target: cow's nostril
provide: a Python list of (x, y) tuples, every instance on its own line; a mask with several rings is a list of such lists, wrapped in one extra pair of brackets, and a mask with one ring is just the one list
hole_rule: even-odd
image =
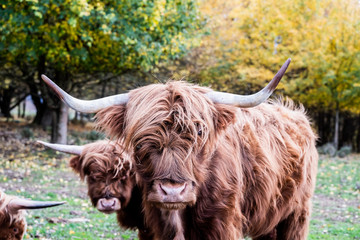
[(159, 183), (160, 188), (163, 194), (166, 195), (167, 195), (166, 189), (165, 191), (161, 183)]
[(184, 194), (187, 186), (187, 183), (185, 183), (181, 192), (180, 191), (180, 195)]

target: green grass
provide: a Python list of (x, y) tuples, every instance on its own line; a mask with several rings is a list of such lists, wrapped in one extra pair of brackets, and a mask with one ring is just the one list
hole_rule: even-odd
[[(102, 214), (92, 207), (88, 197), (86, 185), (80, 181), (78, 176), (70, 170), (67, 164), (70, 156), (48, 151), (44, 151), (40, 148), (31, 150), (31, 154), (15, 153), (10, 156), (14, 160), (10, 162), (7, 157), (0, 157), (0, 187), (6, 190), (6, 193), (37, 200), (67, 201), (67, 204), (54, 208), (40, 210), (28, 211), (28, 231), (24, 239), (136, 239), (138, 233), (120, 229), (116, 221), (116, 216)], [(315, 193), (310, 231), (308, 239), (360, 239), (360, 155), (352, 155), (346, 158), (328, 158), (324, 156), (320, 157), (317, 185)]]
[(336, 196), (340, 197), (344, 199), (359, 199), (360, 181), (360, 156), (351, 156), (347, 158), (335, 158), (331, 159), (323, 157), (320, 157), (318, 173), (317, 180), (317, 184), (316, 193), (329, 195)]
[(313, 205), (312, 219), (310, 225), (309, 239), (328, 239), (341, 240), (360, 239), (360, 155), (352, 155), (345, 158), (330, 158), (323, 156), (320, 157), (317, 181)]

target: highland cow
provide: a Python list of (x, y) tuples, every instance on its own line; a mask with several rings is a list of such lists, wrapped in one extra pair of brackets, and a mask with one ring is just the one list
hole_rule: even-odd
[(18, 240), (22, 239), (26, 231), (27, 226), (26, 217), (25, 219), (26, 214), (25, 209), (36, 209), (52, 207), (64, 204), (64, 202), (35, 201), (22, 199), (14, 196), (7, 195), (0, 190), (0, 240)]
[(107, 140), (103, 140), (81, 146), (54, 144), (38, 141), (40, 143), (55, 150), (63, 152), (78, 155), (71, 158), (70, 163), (70, 167), (78, 174), (83, 181), (86, 178), (88, 190), (88, 194), (94, 207), (101, 212), (108, 214), (116, 212), (119, 225), (127, 229), (138, 229), (140, 240), (152, 239), (151, 232), (147, 230), (144, 224), (144, 218), (141, 205), (142, 201), (141, 197), (141, 193), (135, 182), (135, 175), (132, 167), (131, 154), (125, 152), (121, 145)]
[(76, 110), (83, 112), (97, 112), (97, 125), (111, 137), (123, 141), (125, 149), (134, 151), (133, 158), (138, 185), (141, 189), (146, 223), (153, 232), (156, 239), (237, 239), (246, 236), (256, 239), (306, 239), (310, 217), (311, 199), (314, 190), (318, 157), (315, 145), (316, 137), (304, 112), (303, 107), (294, 107), (292, 102), (266, 101), (276, 87), (290, 63), (290, 58), (265, 88), (253, 95), (245, 96), (219, 92), (182, 82), (169, 82), (165, 84), (154, 84), (133, 90), (127, 93), (90, 101), (79, 100), (70, 96), (43, 75), (44, 81), (53, 88), (63, 101)]

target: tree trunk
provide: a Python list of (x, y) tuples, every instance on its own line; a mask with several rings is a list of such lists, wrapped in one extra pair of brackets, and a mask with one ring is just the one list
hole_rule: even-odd
[[(21, 104), (19, 104), (17, 110), (17, 115), (19, 119), (21, 116)], [(18, 98), (20, 98), (19, 96)]]
[(75, 111), (74, 118), (73, 116), (73, 121), (77, 122), (78, 120), (78, 111)]
[(355, 144), (355, 148), (357, 149), (355, 149), (357, 153), (360, 153), (360, 115), (358, 115), (357, 118), (357, 125), (356, 123), (357, 127), (357, 134), (355, 142), (356, 142)]
[(339, 142), (339, 109), (337, 106), (335, 114), (335, 127), (334, 132), (335, 130), (334, 135), (334, 143), (333, 141), (335, 149), (338, 150)]
[(36, 113), (33, 123), (38, 125), (42, 125), (43, 121), (44, 114), (47, 113), (48, 107), (44, 99), (43, 99), (38, 95), (36, 86), (30, 86), (31, 92), (31, 97), (34, 104), (36, 108)]
[[(61, 144), (66, 144), (67, 142), (67, 133), (68, 115), (69, 109), (66, 104), (61, 101), (60, 101), (55, 105), (59, 106), (57, 109), (56, 114), (56, 119), (54, 115), (54, 118), (56, 122), (53, 126), (53, 138), (52, 138), (56, 143)], [(60, 85), (65, 89), (69, 80), (67, 71), (57, 70), (55, 72), (56, 78), (56, 82)], [(58, 100), (57, 96), (56, 99)]]
[(2, 91), (0, 93), (0, 107), (2, 115), (7, 118), (11, 118), (12, 117), (10, 113), (11, 109), (10, 104), (11, 106), (11, 100), (14, 92), (14, 88), (10, 87), (7, 89), (2, 89)]
[(317, 114), (316, 123), (318, 130), (318, 135), (320, 136), (318, 142), (319, 140), (319, 144), (321, 145), (325, 144), (324, 140), (325, 140), (323, 136), (324, 136), (324, 131), (325, 119), (325, 115), (323, 111), (318, 111)]
[(51, 112), (51, 143), (56, 143), (57, 139), (57, 135), (58, 115), (57, 110), (53, 109)]
[(43, 112), (41, 117), (39, 125), (43, 127), (44, 130), (49, 127), (52, 126), (53, 110), (47, 107), (46, 106), (45, 110), (41, 111)]
[[(26, 81), (27, 82), (30, 89), (31, 97), (34, 104), (36, 108), (36, 115), (33, 121), (33, 123), (44, 127), (46, 126), (42, 125), (44, 121), (44, 117), (47, 119), (51, 119), (51, 110), (49, 108), (47, 100), (44, 97), (45, 95), (42, 88), (41, 89), (41, 84), (36, 84), (34, 80), (34, 76), (30, 76)], [(40, 55), (38, 60), (37, 71), (37, 78), (41, 80), (41, 74), (45, 73), (45, 65), (46, 59), (45, 55)], [(50, 121), (46, 121), (47, 123), (51, 124), (51, 120)], [(41, 94), (39, 96), (39, 94), (40, 89), (41, 90)]]
[(63, 144), (67, 144), (67, 133), (68, 117), (68, 113), (69, 109), (67, 105), (65, 103), (61, 102), (60, 107), (58, 122), (57, 127), (57, 136), (56, 143)]
[[(23, 102), (23, 106), (22, 113), (21, 117), (24, 118), (25, 118), (26, 110), (26, 97), (25, 100)], [(20, 109), (20, 106), (19, 107)]]
[(100, 98), (103, 98), (105, 95), (106, 88), (107, 82), (108, 81), (104, 81), (102, 85), (102, 89)]

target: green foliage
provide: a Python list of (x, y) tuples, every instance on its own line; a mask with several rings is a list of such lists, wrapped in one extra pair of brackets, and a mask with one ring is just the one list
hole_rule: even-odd
[(1, 4), (0, 31), (0, 52), (4, 61), (9, 62), (25, 61), (34, 67), (41, 57), (45, 58), (48, 65), (56, 69), (64, 70), (68, 72), (93, 71), (119, 72), (130, 69), (148, 70), (160, 61), (178, 57), (186, 51), (191, 43), (190, 38), (194, 30), (198, 28), (199, 21), (197, 7), (195, 1), (183, 1), (179, 0), (169, 1), (140, 1), (136, 0), (90, 1), (50, 0), (44, 1), (30, 0), (32, 1), (14, 0)]

